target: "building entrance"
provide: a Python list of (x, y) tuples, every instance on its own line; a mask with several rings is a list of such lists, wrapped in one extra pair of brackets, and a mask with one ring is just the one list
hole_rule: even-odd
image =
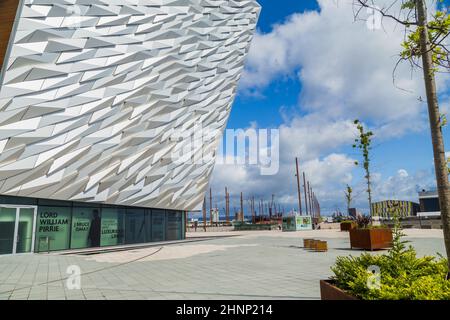
[(30, 253), (34, 251), (37, 206), (24, 206), (0, 205), (0, 254)]

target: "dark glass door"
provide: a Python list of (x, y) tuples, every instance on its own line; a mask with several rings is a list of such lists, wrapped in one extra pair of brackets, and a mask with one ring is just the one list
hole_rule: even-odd
[(33, 241), (34, 237), (34, 230), (35, 208), (19, 208), (19, 218), (17, 226), (17, 236), (16, 253), (28, 253), (32, 252), (34, 245)]
[(35, 231), (36, 207), (28, 207), (0, 206), (0, 254), (4, 254), (27, 253), (32, 252), (34, 248)]
[(14, 239), (16, 220), (16, 208), (0, 207), (0, 254), (12, 254), (14, 251)]

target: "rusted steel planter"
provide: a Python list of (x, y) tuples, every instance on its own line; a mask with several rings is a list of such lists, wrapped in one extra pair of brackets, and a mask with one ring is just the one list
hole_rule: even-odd
[(331, 280), (320, 280), (321, 301), (322, 300), (360, 300), (356, 297), (350, 294), (335, 286), (333, 281)]
[(340, 230), (343, 231), (349, 231), (356, 228), (357, 227), (357, 223), (355, 222), (341, 222), (340, 225)]
[(392, 230), (388, 228), (375, 228), (373, 229), (353, 229), (349, 231), (351, 248), (355, 248), (373, 251), (373, 250), (389, 248), (392, 246), (393, 237), (392, 234)]

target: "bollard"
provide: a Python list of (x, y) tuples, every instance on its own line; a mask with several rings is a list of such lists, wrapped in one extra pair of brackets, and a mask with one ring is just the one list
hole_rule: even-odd
[(328, 251), (327, 242), (325, 241), (320, 241), (320, 240), (315, 243), (315, 251), (320, 252), (324, 252)]

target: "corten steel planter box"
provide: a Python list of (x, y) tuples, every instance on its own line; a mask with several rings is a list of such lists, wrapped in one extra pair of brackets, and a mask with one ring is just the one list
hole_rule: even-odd
[(320, 280), (321, 301), (322, 300), (360, 300), (356, 297), (350, 294), (335, 286), (333, 281), (331, 280)]
[(343, 231), (349, 231), (357, 227), (357, 223), (355, 222), (341, 222), (340, 225), (340, 230)]
[(353, 229), (349, 231), (351, 248), (355, 248), (373, 251), (371, 250), (390, 248), (392, 245), (393, 238), (392, 234), (392, 230), (388, 228), (375, 228), (373, 229)]

